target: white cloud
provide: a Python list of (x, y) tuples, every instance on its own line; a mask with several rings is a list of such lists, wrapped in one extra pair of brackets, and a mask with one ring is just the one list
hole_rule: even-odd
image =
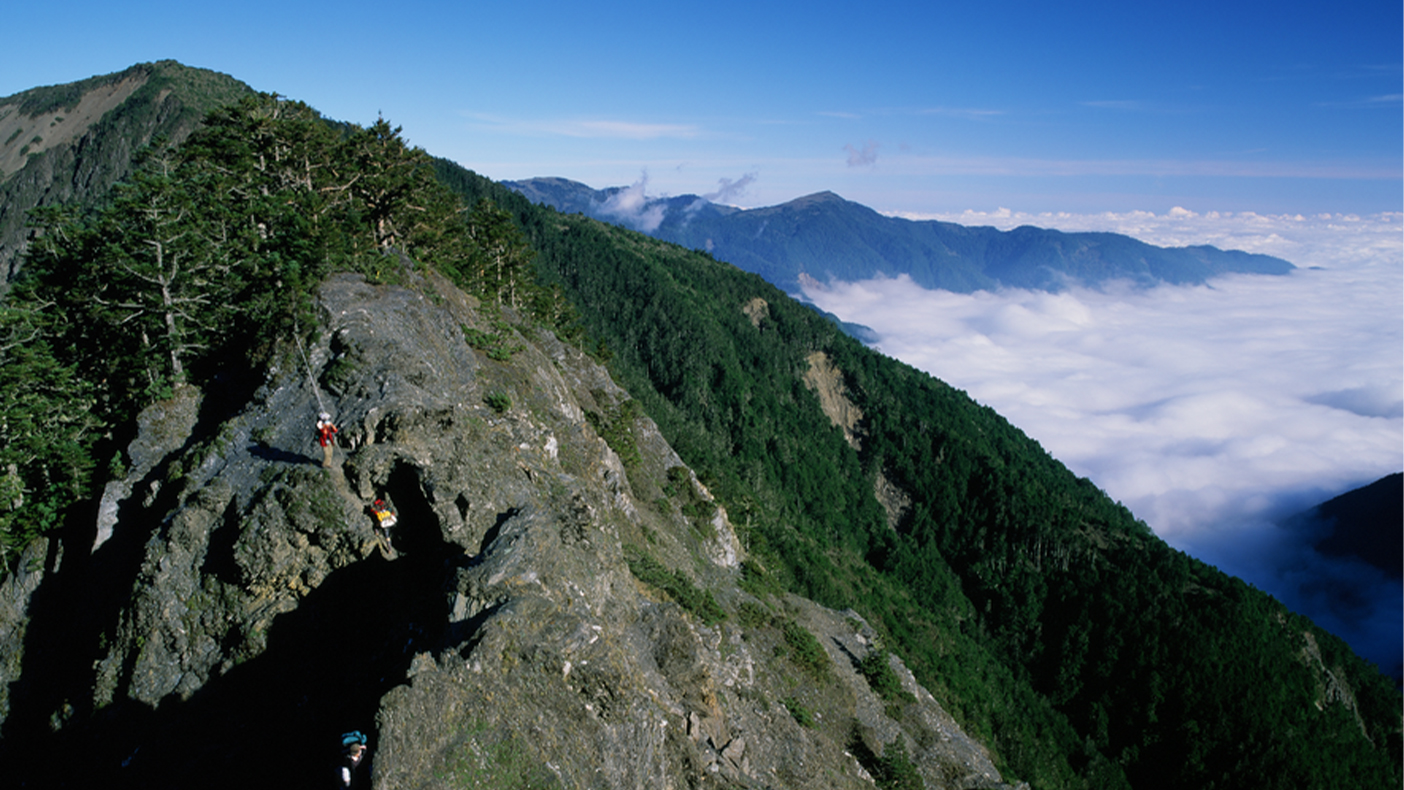
[(1000, 110), (977, 108), (947, 107), (939, 106), (920, 109), (916, 114), (961, 118), (971, 120), (982, 120), (1004, 115), (1006, 111)]
[[(1286, 277), (1231, 275), (1194, 287), (1074, 289), (1058, 294), (1013, 290), (964, 294), (922, 290), (905, 278), (822, 285), (804, 293), (820, 307), (878, 332), (881, 350), (935, 375), (999, 411), (1077, 473), (1088, 476), (1170, 542), (1246, 578), (1296, 606), (1314, 606), (1304, 582), (1302, 548), (1271, 525), (1284, 516), (1404, 467), (1404, 215), (1302, 217), (1196, 212), (1029, 215), (1004, 210), (940, 217), (950, 221), (1007, 228), (1023, 225), (1121, 232), (1161, 245), (1207, 244), (1279, 255), (1302, 267)], [(1340, 625), (1346, 630), (1383, 618), (1374, 609)], [(1348, 576), (1334, 563), (1322, 578)]]
[(851, 144), (846, 144), (843, 149), (848, 153), (847, 161), (848, 167), (872, 167), (876, 165), (877, 159), (877, 151), (880, 145), (877, 141), (867, 140), (861, 149), (857, 149)]
[(1100, 109), (1109, 109), (1134, 111), (1147, 109), (1148, 105), (1146, 102), (1137, 100), (1095, 100), (1079, 102), (1081, 105)]
[(645, 171), (635, 183), (612, 194), (599, 209), (601, 214), (622, 224), (645, 233), (652, 233), (663, 222), (666, 206), (660, 202), (649, 206), (650, 199), (646, 193), (649, 175)]
[(1004, 110), (970, 107), (929, 106), (916, 108), (905, 107), (868, 109), (864, 114), (832, 111), (817, 113), (822, 116), (853, 120), (859, 120), (869, 116), (936, 116), (975, 120), (982, 120), (1004, 115)]
[(1001, 208), (991, 211), (966, 211), (955, 213), (893, 213), (912, 220), (930, 219), (975, 226), (990, 226), (1007, 230), (1024, 224), (1067, 231), (1100, 231), (1120, 233), (1160, 246), (1184, 246), (1202, 244), (1282, 257), (1300, 266), (1398, 267), (1401, 262), (1401, 237), (1404, 233), (1404, 212), (1389, 212), (1364, 216), (1352, 214), (1259, 214), (1252, 212), (1195, 212), (1177, 206), (1164, 214), (1142, 211), (1078, 214), (1058, 212), (1027, 213)]
[(1404, 99), (1404, 94), (1395, 93), (1371, 96), (1348, 101), (1318, 102), (1313, 105), (1319, 107), (1345, 109), (1378, 109), (1382, 108), (1395, 109)]
[(642, 123), (612, 120), (584, 120), (556, 123), (552, 128), (559, 134), (578, 137), (605, 138), (640, 140), (667, 138), (691, 139), (701, 135), (701, 129), (693, 125), (677, 124)]
[[(1087, 176), (1234, 177), (1264, 177), (1385, 180), (1398, 180), (1400, 176), (1398, 161), (1380, 157), (1376, 158), (1309, 161), (1271, 160), (1255, 158), (1131, 159), (1072, 159), (996, 156), (907, 156), (902, 159), (902, 172), (908, 176), (945, 176), (956, 175), (1041, 177), (1060, 176)], [(931, 215), (905, 214), (909, 218), (923, 218)]]
[(725, 177), (718, 179), (718, 190), (702, 195), (702, 199), (715, 203), (727, 204), (744, 194), (749, 186), (757, 179), (757, 173), (753, 171), (743, 174), (740, 178), (733, 180)]

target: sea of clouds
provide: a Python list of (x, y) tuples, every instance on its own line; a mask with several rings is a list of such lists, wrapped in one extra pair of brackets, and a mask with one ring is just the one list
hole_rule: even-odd
[(1196, 213), (1176, 208), (1165, 214), (1020, 214), (1008, 211), (915, 217), (1008, 228), (1020, 225), (1123, 233), (1163, 247), (1204, 244), (1276, 255), (1300, 267), (1287, 276), (1230, 275), (1196, 286), (1074, 288), (1057, 294), (1014, 289), (970, 294), (923, 290), (905, 277), (812, 285), (803, 296), (825, 310), (876, 331), (880, 350), (938, 377), (998, 411), (1078, 474), (1089, 477), (1174, 546), (1246, 580), (1349, 641), (1358, 652), (1398, 677), (1404, 645), (1404, 587), (1364, 562), (1323, 557), (1310, 547), (1316, 536), (1283, 525), (1288, 516), (1404, 468), (1404, 214), (1279, 216), (1244, 213)]

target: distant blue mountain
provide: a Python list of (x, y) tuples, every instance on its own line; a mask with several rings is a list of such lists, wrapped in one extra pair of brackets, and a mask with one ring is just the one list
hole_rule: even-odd
[(1163, 248), (1114, 233), (1068, 233), (1024, 225), (1009, 231), (937, 221), (916, 221), (889, 217), (830, 192), (815, 193), (780, 205), (748, 210), (712, 203), (697, 195), (644, 199), (630, 188), (595, 189), (560, 177), (503, 182), (533, 200), (566, 213), (579, 213), (639, 230), (661, 239), (709, 252), (716, 258), (758, 274), (787, 291), (798, 292), (802, 274), (821, 280), (855, 281), (874, 277), (906, 274), (923, 287), (964, 293), (1007, 287), (1057, 291), (1072, 285), (1094, 286), (1117, 279), (1148, 287), (1159, 283), (1194, 284), (1225, 273), (1285, 274), (1296, 267), (1276, 257), (1202, 246)]

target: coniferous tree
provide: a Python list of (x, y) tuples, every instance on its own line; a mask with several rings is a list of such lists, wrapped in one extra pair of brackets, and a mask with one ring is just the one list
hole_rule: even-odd
[[(61, 206), (41, 210), (32, 217), (39, 232), (26, 264), (26, 279), (12, 294), (29, 323), (7, 318), (13, 337), (0, 364), (14, 370), (13, 380), (25, 380), (24, 369), (46, 370), (50, 380), (69, 382), (72, 399), (51, 403), (54, 413), (89, 413), (117, 443), (139, 410), (183, 383), (203, 384), (234, 367), (259, 365), (282, 338), (315, 321), (309, 311), (316, 286), (333, 270), (359, 271), (377, 283), (397, 278), (403, 264), (438, 268), (468, 290), (498, 303), (523, 308), (559, 327), (574, 317), (562, 295), (537, 285), (531, 246), (511, 215), (487, 201), (468, 219), (461, 199), (438, 181), (431, 158), (404, 142), (400, 129), (380, 118), (368, 128), (333, 126), (305, 104), (262, 93), (211, 113), (202, 128), (177, 149), (158, 141), (142, 156), (135, 174), (114, 191), (111, 202), (88, 217)], [(26, 427), (26, 413), (19, 410), (0, 434), (0, 497), (29, 509), (35, 487), (61, 477), (68, 485), (52, 502), (69, 504), (82, 496), (91, 443), (65, 444), (54, 437), (56, 421), (39, 430)], [(34, 435), (53, 442), (50, 452), (25, 449)], [(19, 399), (22, 390), (12, 383), (1, 396)], [(10, 521), (0, 531), (20, 540)]]
[(472, 245), (471, 249), (470, 278), (480, 285), (482, 292), (500, 304), (517, 307), (523, 304), (528, 285), (535, 281), (535, 272), (532, 262), (535, 253), (511, 215), (488, 198), (482, 198), (476, 203), (468, 221), (467, 233)]
[(186, 360), (208, 346), (203, 334), (214, 328), (211, 306), (226, 300), (223, 290), (228, 267), (207, 234), (208, 223), (202, 222), (190, 193), (177, 182), (171, 152), (161, 151), (147, 161), (104, 213), (97, 230), (103, 240), (93, 264), (106, 274), (89, 296), (118, 330), (140, 344), (131, 353), (146, 360), (148, 381), (158, 389), (163, 381), (177, 386), (186, 382)]
[(92, 415), (92, 387), (76, 374), (72, 365), (63, 364), (54, 356), (46, 339), (46, 315), (33, 304), (22, 303), (0, 306), (0, 568), (9, 565), (28, 540), (49, 530), (59, 522), (64, 507), (84, 494), (93, 464), (89, 452), (98, 422)]

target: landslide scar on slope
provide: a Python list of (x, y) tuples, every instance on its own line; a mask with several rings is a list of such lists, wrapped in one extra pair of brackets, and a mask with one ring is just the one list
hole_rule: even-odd
[(0, 106), (0, 171), (0, 182), (23, 168), (29, 156), (77, 139), (110, 110), (121, 104), (147, 81), (146, 75), (130, 77), (95, 88), (84, 94), (74, 107), (60, 108), (35, 116), (28, 116), (19, 112), (20, 103)]
[(834, 425), (842, 428), (846, 441), (856, 450), (861, 450), (861, 440), (858, 433), (858, 426), (864, 414), (847, 396), (842, 373), (823, 351), (815, 351), (807, 357), (809, 368), (804, 377), (805, 384), (818, 395), (823, 410)]
[(754, 327), (760, 328), (762, 321), (770, 317), (768, 303), (763, 299), (759, 297), (755, 297), (742, 306), (742, 311), (748, 318)]
[[(815, 351), (807, 357), (809, 368), (803, 377), (806, 385), (818, 395), (823, 410), (834, 425), (842, 428), (847, 443), (856, 450), (861, 450), (861, 421), (864, 414), (847, 396), (842, 373), (823, 351)], [(874, 495), (885, 510), (889, 528), (896, 529), (912, 505), (910, 496), (887, 478), (880, 470), (874, 483)]]

